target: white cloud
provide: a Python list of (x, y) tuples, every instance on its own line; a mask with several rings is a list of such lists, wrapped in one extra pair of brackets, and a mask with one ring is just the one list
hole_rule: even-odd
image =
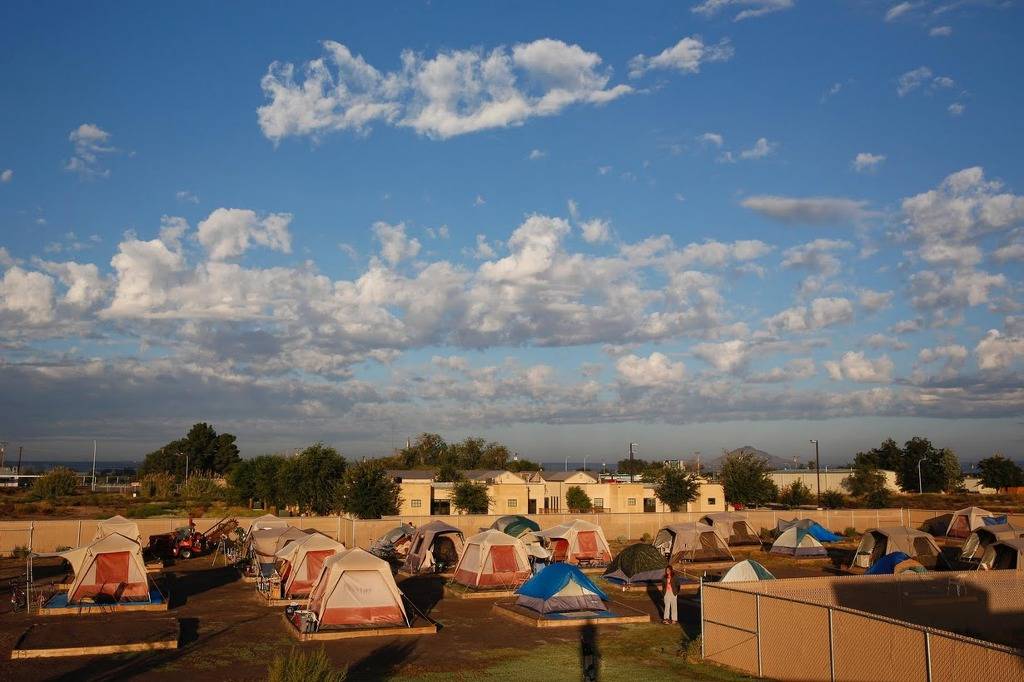
[(855, 157), (852, 163), (854, 170), (858, 172), (870, 172), (876, 170), (886, 159), (886, 155), (880, 155), (864, 152), (860, 152)]
[(418, 239), (407, 237), (404, 223), (392, 225), (382, 221), (374, 222), (373, 229), (374, 234), (381, 246), (381, 255), (392, 267), (404, 260), (414, 258), (420, 253), (421, 245)]
[(705, 343), (696, 345), (691, 349), (694, 355), (715, 367), (718, 371), (733, 372), (742, 368), (747, 362), (749, 349), (747, 343), (739, 339), (716, 343)]
[(14, 259), (10, 255), (8, 251), (4, 246), (0, 246), (0, 267), (6, 268), (11, 266), (15, 264)]
[(40, 265), (50, 273), (57, 277), (66, 288), (62, 302), (74, 308), (85, 309), (97, 307), (104, 299), (110, 288), (110, 283), (106, 278), (100, 275), (98, 267), (94, 264), (90, 263), (83, 264), (69, 261), (61, 263), (44, 262)]
[(66, 161), (64, 168), (70, 172), (74, 172), (85, 178), (104, 178), (109, 177), (111, 171), (101, 166), (101, 157), (117, 150), (108, 145), (111, 135), (96, 125), (89, 123), (84, 123), (69, 133), (69, 140), (74, 144), (74, 155)]
[(865, 309), (872, 312), (884, 309), (891, 306), (894, 295), (892, 291), (883, 292), (866, 289), (862, 289), (859, 293), (859, 303)]
[(810, 306), (796, 306), (782, 311), (766, 320), (766, 326), (776, 332), (799, 332), (812, 331), (823, 328), (852, 321), (854, 311), (852, 303), (847, 298), (837, 297), (823, 297), (812, 300)]
[(929, 37), (948, 37), (952, 35), (953, 31), (952, 27), (947, 25), (942, 26), (938, 26), (934, 27), (929, 30)]
[(447, 225), (443, 225), (438, 228), (426, 227), (424, 231), (430, 239), (440, 239), (444, 240), (450, 238), (450, 232)]
[(198, 224), (197, 239), (207, 251), (212, 260), (228, 260), (242, 255), (249, 247), (252, 242), (280, 252), (291, 253), (291, 235), (288, 229), (293, 216), (285, 213), (272, 213), (261, 218), (254, 211), (246, 209), (217, 208), (207, 218)]
[(814, 360), (810, 358), (797, 358), (787, 362), (783, 367), (775, 367), (765, 372), (755, 373), (747, 377), (747, 381), (753, 383), (776, 383), (800, 380), (813, 377), (817, 372)]
[(783, 252), (782, 267), (790, 269), (803, 269), (827, 277), (834, 276), (840, 271), (841, 262), (834, 252), (852, 249), (853, 245), (849, 242), (842, 240), (818, 239), (811, 242), (792, 247)]
[(744, 199), (740, 205), (764, 216), (787, 224), (820, 225), (841, 224), (861, 221), (876, 215), (866, 208), (868, 202), (838, 197), (809, 197), (803, 198), (768, 195), (755, 195)]
[(961, 116), (966, 110), (966, 105), (958, 102), (954, 102), (949, 105), (947, 109), (951, 116)]
[(704, 0), (698, 4), (692, 7), (691, 11), (709, 17), (713, 16), (723, 11), (735, 9), (741, 10), (734, 17), (734, 21), (741, 21), (746, 19), (759, 17), (768, 14), (790, 9), (795, 6), (795, 0)]
[(622, 84), (609, 87), (611, 69), (603, 68), (601, 56), (558, 40), (542, 39), (514, 45), (510, 50), (502, 45), (487, 52), (479, 50), (458, 50), (442, 52), (429, 59), (407, 49), (402, 55), (402, 70), (383, 74), (342, 44), (331, 41), (323, 42), (324, 56), (306, 63), (301, 77), (297, 77), (295, 65), (272, 62), (261, 84), (268, 103), (257, 110), (263, 135), (276, 142), (288, 136), (311, 136), (315, 139), (329, 132), (344, 130), (366, 133), (374, 122), (407, 127), (429, 137), (441, 139), (489, 129), (520, 125), (532, 117), (557, 115), (572, 104), (603, 104), (634, 91)]
[(0, 282), (0, 320), (6, 319), (9, 323), (23, 323), (31, 326), (48, 324), (54, 320), (54, 281), (52, 277), (39, 272), (25, 270), (16, 265), (6, 270)]
[(716, 147), (721, 148), (724, 143), (724, 138), (722, 134), (711, 132), (706, 132), (696, 138), (702, 143), (714, 145)]
[(580, 226), (583, 238), (588, 243), (602, 243), (610, 241), (612, 237), (612, 233), (610, 223), (605, 220), (595, 218), (584, 222)]
[(958, 344), (949, 344), (932, 348), (924, 348), (919, 351), (917, 361), (917, 370), (913, 379), (919, 382), (925, 381), (928, 377), (923, 370), (923, 366), (943, 361), (943, 365), (936, 376), (941, 379), (950, 379), (958, 375), (968, 356), (967, 348)]
[(1007, 368), (1018, 358), (1024, 357), (1024, 338), (1012, 336), (1005, 336), (995, 329), (990, 329), (985, 336), (977, 345), (974, 351), (979, 368), (983, 370), (1002, 370)]
[(13, 178), (15, 172), (11, 169), (4, 169), (0, 174), (0, 182), (5, 183), (9, 183)]
[(665, 387), (673, 388), (685, 379), (685, 365), (681, 362), (674, 362), (660, 352), (654, 352), (646, 358), (631, 354), (619, 358), (615, 365), (620, 381), (627, 385), (636, 387), (653, 388)]
[(486, 199), (481, 195), (477, 194), (472, 204), (476, 207), (482, 206), (487, 203)]
[(989, 302), (991, 289), (1005, 287), (1007, 278), (1001, 274), (993, 275), (982, 271), (968, 270), (961, 270), (945, 275), (927, 269), (913, 274), (909, 280), (912, 306), (922, 310), (929, 310), (940, 315), (949, 310), (955, 311), (970, 306), (976, 306)]
[(831, 379), (838, 381), (844, 379), (860, 383), (891, 383), (894, 366), (893, 362), (886, 354), (874, 360), (866, 357), (863, 352), (845, 352), (840, 361), (827, 361), (823, 363)]
[(606, 175), (612, 170), (612, 166), (608, 165), (597, 166), (598, 173), (601, 175)]
[(864, 340), (864, 344), (873, 349), (888, 348), (897, 351), (906, 349), (910, 346), (896, 337), (887, 336), (880, 333), (876, 333), (871, 335)]
[(917, 89), (924, 83), (931, 79), (933, 74), (932, 70), (926, 66), (922, 66), (904, 73), (897, 79), (897, 94), (902, 97)]
[(947, 176), (937, 188), (905, 199), (901, 202), (904, 220), (909, 236), (922, 241), (938, 241), (956, 243), (977, 239), (986, 234), (1007, 229), (1024, 221), (1024, 197), (1003, 191), (1002, 183), (995, 180), (986, 180), (982, 167), (970, 167)]
[(488, 243), (486, 235), (481, 234), (476, 235), (476, 245), (473, 254), (476, 258), (484, 260), (496, 258), (498, 252)]
[(1014, 241), (998, 248), (992, 254), (993, 259), (997, 262), (1003, 263), (1011, 261), (1024, 261), (1024, 240)]
[(730, 42), (727, 38), (714, 45), (705, 44), (702, 38), (697, 35), (683, 38), (673, 46), (652, 57), (647, 57), (641, 53), (631, 59), (629, 65), (630, 69), (629, 74), (631, 78), (638, 78), (648, 71), (657, 69), (662, 70), (673, 70), (689, 74), (699, 73), (702, 64), (712, 62), (727, 61), (735, 54)]
[(545, 158), (547, 156), (547, 152), (543, 150), (535, 148), (536, 149), (532, 149), (528, 155), (528, 160), (537, 160)]
[(777, 149), (778, 143), (768, 141), (766, 138), (762, 137), (755, 142), (754, 146), (739, 153), (740, 159), (758, 159), (767, 157)]
[(176, 199), (181, 202), (197, 204), (199, 203), (199, 199), (197, 195), (190, 191), (186, 190), (181, 190), (176, 192)]
[(891, 22), (908, 13), (914, 9), (916, 5), (909, 2), (901, 2), (895, 5), (894, 5), (886, 12), (884, 20), (887, 22)]

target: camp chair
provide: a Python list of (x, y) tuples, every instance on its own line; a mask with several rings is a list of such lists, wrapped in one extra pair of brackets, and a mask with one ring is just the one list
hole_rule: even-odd
[(552, 561), (555, 562), (565, 562), (568, 556), (569, 545), (567, 540), (563, 538), (556, 538), (551, 541)]

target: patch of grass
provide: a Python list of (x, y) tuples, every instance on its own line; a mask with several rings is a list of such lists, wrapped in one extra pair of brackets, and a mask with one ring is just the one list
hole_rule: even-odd
[(268, 670), (268, 682), (344, 682), (347, 676), (345, 669), (336, 669), (326, 653), (323, 647), (306, 654), (296, 647), (292, 647), (287, 653), (276, 655)]

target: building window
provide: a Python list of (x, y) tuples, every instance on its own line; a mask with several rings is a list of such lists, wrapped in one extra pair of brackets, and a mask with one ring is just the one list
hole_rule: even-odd
[(604, 507), (604, 499), (602, 498), (594, 498), (593, 501), (593, 507), (599, 509), (603, 509)]
[(636, 506), (637, 502), (637, 498), (627, 498), (627, 506)]
[(547, 500), (547, 510), (557, 512), (560, 506), (560, 497), (556, 496), (550, 496), (546, 498)]
[(412, 499), (410, 502), (410, 507), (413, 508), (421, 508), (422, 506), (422, 500), (420, 499)]
[(710, 497), (708, 498), (707, 499), (707, 504), (710, 505), (715, 505), (716, 503), (716, 498)]
[(512, 508), (518, 507), (517, 506), (517, 502), (518, 502), (516, 498), (508, 498), (507, 501), (507, 507)]

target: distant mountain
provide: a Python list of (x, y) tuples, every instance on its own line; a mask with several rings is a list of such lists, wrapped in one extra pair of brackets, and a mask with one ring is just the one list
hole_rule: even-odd
[(766, 452), (749, 445), (745, 445), (728, 452), (716, 458), (710, 460), (704, 465), (711, 469), (716, 470), (720, 469), (723, 461), (727, 456), (749, 454), (766, 461), (771, 469), (793, 468), (793, 460), (784, 458)]

